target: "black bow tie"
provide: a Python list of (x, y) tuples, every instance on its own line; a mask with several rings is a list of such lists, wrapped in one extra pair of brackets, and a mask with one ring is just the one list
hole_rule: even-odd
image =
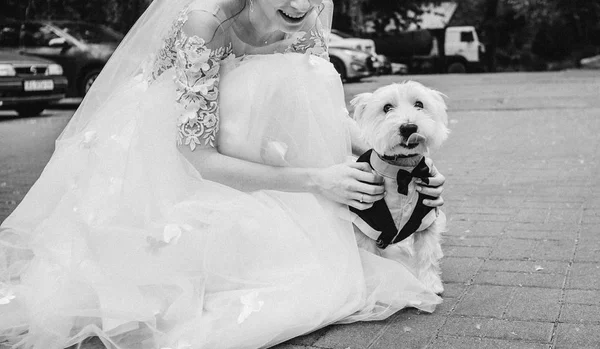
[(429, 184), (430, 169), (425, 162), (425, 158), (423, 157), (416, 167), (410, 172), (403, 170), (399, 169), (396, 177), (398, 186), (398, 193), (405, 195), (409, 194), (408, 193), (408, 187), (413, 177), (421, 179), (425, 184)]

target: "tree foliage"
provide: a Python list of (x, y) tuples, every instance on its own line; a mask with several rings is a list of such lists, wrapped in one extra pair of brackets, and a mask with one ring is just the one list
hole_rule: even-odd
[[(459, 6), (450, 25), (471, 25), (477, 28), (486, 47), (488, 64), (489, 69), (493, 71), (498, 66), (511, 66), (515, 69), (544, 69), (548, 61), (572, 60), (577, 63), (581, 57), (600, 53), (600, 0), (453, 0)], [(375, 24), (375, 30), (380, 31), (391, 21), (401, 30), (416, 20), (423, 4), (436, 3), (441, 1), (413, 0), (334, 0), (336, 11), (334, 18), (334, 27), (358, 35), (364, 34), (364, 22), (369, 21)]]
[(79, 0), (3, 0), (4, 4), (2, 10), (2, 15), (9, 18), (24, 19), (60, 19), (79, 20), (88, 22), (105, 24), (110, 26), (119, 31), (126, 32), (133, 24), (149, 4), (152, 0), (87, 0), (83, 1)]
[[(576, 61), (581, 57), (600, 53), (600, 0), (452, 0), (459, 4), (451, 25), (472, 25), (477, 28), (488, 50), (489, 66), (493, 71), (497, 60), (500, 65), (510, 65), (516, 61), (523, 62), (536, 59), (553, 60), (572, 58)], [(67, 19), (106, 24), (119, 31), (126, 32), (149, 4), (151, 0), (4, 0), (0, 10), (0, 16), (22, 19)], [(399, 31), (417, 21), (423, 4), (439, 3), (446, 0), (333, 0), (335, 5), (334, 24), (335, 28), (357, 35), (364, 35), (366, 21), (373, 23), (375, 31), (382, 31), (391, 21)]]

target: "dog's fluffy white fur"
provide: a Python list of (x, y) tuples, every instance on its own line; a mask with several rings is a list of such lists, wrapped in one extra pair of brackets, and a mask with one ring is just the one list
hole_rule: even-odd
[[(358, 94), (350, 103), (355, 107), (353, 116), (362, 132), (364, 139), (379, 155), (394, 156), (429, 155), (429, 151), (438, 148), (447, 139), (449, 132), (447, 127), (448, 121), (444, 95), (413, 81), (383, 86), (372, 93)], [(426, 228), (422, 225), (419, 230), (406, 239), (383, 249), (377, 247), (375, 241), (365, 235), (355, 226), (359, 246), (386, 258), (395, 260), (407, 266), (429, 291), (439, 294), (443, 292), (439, 262), (443, 255), (441, 247), (441, 234), (445, 230), (446, 218), (442, 210), (434, 209), (423, 221)], [(411, 213), (403, 210), (406, 205), (416, 203), (418, 195), (414, 179), (409, 186), (409, 194), (405, 196), (398, 193), (395, 180), (385, 179), (386, 194), (385, 201), (399, 230)], [(412, 125), (413, 131), (409, 136), (400, 132), (402, 125)], [(429, 168), (433, 167), (431, 162), (428, 162)]]

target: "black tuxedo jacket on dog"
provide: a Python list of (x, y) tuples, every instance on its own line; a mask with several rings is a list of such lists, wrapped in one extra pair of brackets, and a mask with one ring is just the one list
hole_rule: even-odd
[[(365, 210), (360, 210), (350, 207), (350, 210), (355, 213), (361, 218), (370, 226), (377, 231), (381, 232), (377, 240), (377, 247), (384, 249), (389, 245), (399, 242), (405, 239), (415, 232), (419, 227), (424, 217), (430, 212), (432, 208), (423, 204), (424, 199), (430, 199), (431, 197), (419, 193), (417, 203), (407, 223), (402, 227), (396, 227), (394, 220), (384, 199), (375, 202), (372, 207)], [(398, 171), (396, 177), (398, 185), (398, 194), (407, 195), (408, 190), (408, 186), (413, 177), (422, 179), (424, 183), (428, 183), (430, 175), (430, 170), (423, 157), (416, 167), (410, 172), (400, 169)], [(357, 162), (367, 162), (373, 168), (371, 161), (372, 156), (379, 156), (371, 149), (359, 157)]]

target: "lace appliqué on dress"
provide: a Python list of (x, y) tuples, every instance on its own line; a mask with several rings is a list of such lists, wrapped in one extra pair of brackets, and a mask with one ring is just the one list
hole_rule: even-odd
[(200, 144), (207, 145), (214, 147), (219, 126), (218, 86), (220, 77), (219, 70), (221, 61), (229, 57), (233, 58), (231, 45), (213, 50), (207, 48), (203, 39), (197, 36), (187, 37), (184, 33), (180, 32), (177, 45), (178, 49), (175, 68), (176, 72), (175, 80), (177, 92), (177, 102), (185, 108), (177, 122), (178, 132), (177, 141), (178, 145), (188, 145), (192, 151)]
[(328, 47), (325, 39), (321, 30), (314, 29), (309, 32), (301, 31), (293, 35), (294, 42), (285, 50), (285, 53), (293, 52), (306, 53), (314, 55), (322, 58), (329, 61), (328, 51)]
[(209, 49), (203, 39), (197, 36), (187, 36), (182, 28), (188, 19), (186, 8), (175, 22), (166, 37), (155, 59), (150, 77), (151, 81), (155, 80), (163, 73), (171, 68), (175, 68), (175, 81), (177, 93), (177, 102), (184, 108), (177, 121), (177, 145), (188, 145), (192, 151), (199, 145), (208, 145), (214, 148), (219, 127), (218, 87), (220, 62), (228, 57), (233, 58), (231, 43), (226, 47), (220, 47), (216, 49)]

